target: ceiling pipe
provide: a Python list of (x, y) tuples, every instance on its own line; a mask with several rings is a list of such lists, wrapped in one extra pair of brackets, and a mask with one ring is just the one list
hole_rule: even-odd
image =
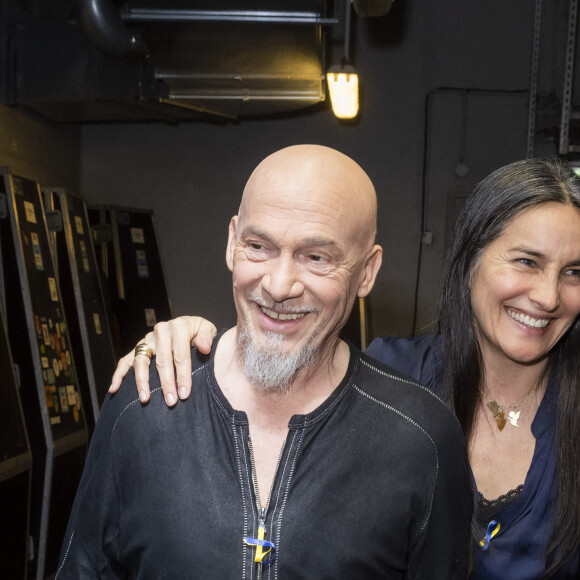
[(117, 58), (128, 58), (143, 59), (150, 56), (150, 52), (138, 32), (126, 28), (112, 0), (79, 0), (79, 18), (81, 25), (92, 42), (104, 53)]
[(173, 22), (181, 23), (186, 22), (237, 22), (299, 24), (307, 24), (330, 25), (339, 23), (338, 17), (324, 17), (318, 12), (283, 11), (273, 10), (264, 10), (260, 11), (252, 10), (193, 10), (132, 8), (126, 5), (121, 12), (122, 21)]

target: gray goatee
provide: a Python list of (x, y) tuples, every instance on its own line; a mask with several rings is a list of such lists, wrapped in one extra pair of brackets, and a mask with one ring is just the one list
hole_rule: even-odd
[(285, 341), (285, 335), (273, 332), (266, 332), (265, 335), (267, 340), (266, 345), (263, 349), (258, 347), (253, 341), (248, 324), (244, 324), (238, 336), (238, 347), (243, 363), (244, 374), (258, 389), (264, 392), (288, 392), (293, 379), (298, 371), (306, 367), (312, 363), (316, 356), (318, 349), (309, 342), (303, 346), (299, 352), (294, 354), (282, 352)]

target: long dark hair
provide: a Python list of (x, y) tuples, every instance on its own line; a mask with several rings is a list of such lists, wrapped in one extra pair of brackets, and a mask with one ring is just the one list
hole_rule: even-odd
[[(530, 159), (510, 164), (495, 171), (479, 183), (468, 200), (459, 218), (446, 258), (440, 296), (438, 328), (443, 340), (444, 372), (444, 396), (455, 411), (468, 440), (472, 433), (484, 371), (482, 357), (477, 338), (471, 303), (470, 280), (484, 251), (505, 229), (514, 217), (527, 208), (548, 202), (557, 202), (580, 208), (580, 180), (563, 160)], [(558, 497), (556, 513), (546, 555), (547, 569), (543, 577), (548, 578), (553, 572), (573, 558), (580, 542), (580, 472), (578, 464), (580, 455), (580, 323), (579, 317), (550, 352), (548, 356), (547, 373), (557, 372), (559, 394), (557, 434), (558, 450), (557, 463)]]

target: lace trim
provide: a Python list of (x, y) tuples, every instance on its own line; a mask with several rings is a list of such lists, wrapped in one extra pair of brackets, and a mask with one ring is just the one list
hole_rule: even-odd
[(493, 500), (488, 500), (478, 491), (478, 508), (477, 519), (479, 523), (485, 525), (497, 515), (506, 509), (520, 494), (523, 488), (523, 483), (515, 488), (510, 490), (506, 493)]

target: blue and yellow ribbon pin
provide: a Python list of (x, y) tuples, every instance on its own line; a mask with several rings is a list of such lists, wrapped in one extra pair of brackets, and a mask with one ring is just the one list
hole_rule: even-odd
[[(262, 563), (264, 565), (269, 565), (275, 558), (277, 549), (274, 543), (264, 539), (266, 530), (264, 526), (260, 525), (258, 531), (258, 538), (244, 537), (244, 543), (250, 546), (256, 546), (256, 551), (254, 561), (258, 563)], [(264, 561), (264, 557), (271, 553), (270, 558)], [(268, 548), (265, 551), (264, 548)]]
[(491, 539), (495, 537), (499, 531), (501, 526), (500, 523), (493, 519), (489, 524), (487, 530), (485, 538), (482, 540), (480, 542), (481, 551), (484, 551), (488, 549)]

